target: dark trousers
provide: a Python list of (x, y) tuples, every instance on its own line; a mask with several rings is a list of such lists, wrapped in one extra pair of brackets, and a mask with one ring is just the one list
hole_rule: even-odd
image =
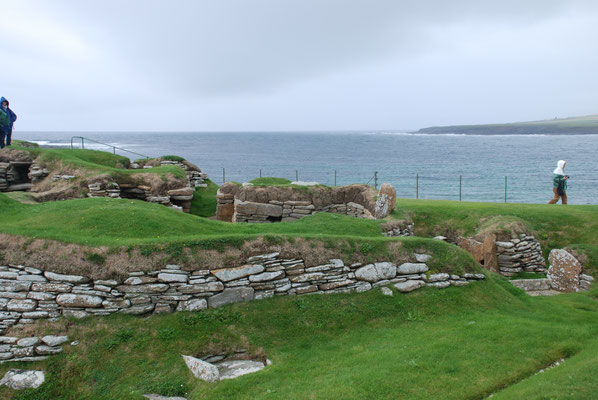
[(6, 146), (10, 146), (11, 144), (12, 128), (6, 135)]
[(1, 149), (5, 147), (5, 136), (6, 136), (5, 132), (0, 130), (0, 149)]

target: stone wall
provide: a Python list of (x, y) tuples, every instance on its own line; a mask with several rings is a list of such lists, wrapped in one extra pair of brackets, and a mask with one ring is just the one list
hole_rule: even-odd
[(415, 254), (413, 263), (395, 264), (391, 262), (380, 262), (366, 265), (358, 264), (346, 265), (339, 259), (330, 260), (328, 264), (309, 266), (301, 259), (281, 259), (278, 252), (249, 257), (244, 266), (209, 270), (182, 271), (177, 265), (167, 265), (164, 269), (152, 272), (130, 272), (125, 280), (92, 280), (84, 276), (59, 274), (34, 268), (16, 265), (0, 266), (0, 332), (11, 326), (32, 323), (39, 318), (56, 318), (62, 316), (84, 317), (90, 315), (106, 315), (117, 312), (139, 315), (153, 313), (167, 313), (175, 311), (196, 311), (211, 307), (216, 308), (226, 304), (283, 295), (299, 295), (313, 293), (363, 292), (379, 286), (393, 284), (400, 292), (408, 292), (426, 286), (441, 288), (465, 285), (472, 281), (484, 279), (484, 274), (450, 275), (446, 273), (429, 274), (426, 262), (431, 256), (422, 254)]
[(388, 237), (392, 237), (413, 236), (414, 234), (414, 225), (412, 222), (402, 221), (393, 221), (388, 223), (381, 225), (381, 229), (384, 236)]
[(504, 276), (510, 277), (522, 272), (546, 273), (546, 263), (542, 254), (541, 244), (532, 236), (524, 233), (518, 235), (513, 233), (510, 240), (497, 241), (495, 233), (487, 235), (482, 239), (468, 238), (460, 237), (457, 241), (458, 246), (468, 251), (480, 265), (487, 269), (497, 272)]
[[(87, 197), (101, 197), (134, 199), (162, 204), (189, 213), (195, 187), (207, 187), (206, 181), (207, 175), (196, 166), (186, 161), (174, 161), (158, 159), (153, 159), (144, 164), (134, 163), (130, 165), (131, 169), (151, 168), (162, 165), (175, 165), (185, 170), (187, 185), (178, 188), (174, 185), (176, 189), (166, 190), (153, 188), (147, 183), (136, 184), (124, 183), (118, 183), (105, 175), (88, 177), (87, 192)], [(0, 191), (25, 191), (30, 190), (37, 193), (40, 186), (35, 186), (44, 182), (48, 178), (54, 183), (70, 182), (77, 188), (81, 177), (53, 172), (41, 166), (27, 155), (27, 161), (19, 159), (6, 162), (0, 162)], [(35, 197), (42, 202), (44, 198), (42, 193)], [(72, 194), (66, 198), (73, 198)], [(179, 184), (184, 185), (184, 180)], [(79, 189), (72, 192), (78, 193)]]
[(542, 254), (541, 246), (534, 236), (525, 234), (520, 234), (518, 238), (513, 238), (509, 241), (497, 241), (496, 246), (498, 258), (498, 265), (500, 274), (504, 276), (513, 276), (523, 271), (527, 272), (546, 273), (546, 262)]
[(41, 338), (37, 337), (27, 337), (21, 338), (4, 336), (0, 336), (0, 363), (9, 362), (40, 361), (47, 358), (48, 356), (61, 353), (63, 351), (62, 344), (68, 341), (68, 336), (59, 336), (49, 335)]
[(232, 183), (226, 183), (217, 192), (217, 219), (230, 222), (249, 222), (256, 223), (290, 221), (295, 221), (306, 216), (321, 212), (337, 213), (366, 219), (384, 218), (394, 210), (396, 203), (396, 194), (393, 187), (385, 183), (378, 194), (372, 187), (365, 185), (354, 185), (332, 188), (321, 186), (300, 188), (290, 187), (254, 187), (250, 185), (242, 186)]

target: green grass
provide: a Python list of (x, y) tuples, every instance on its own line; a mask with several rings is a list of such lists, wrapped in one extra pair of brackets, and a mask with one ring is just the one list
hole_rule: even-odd
[(208, 179), (205, 182), (208, 186), (204, 188), (200, 187), (195, 189), (194, 196), (191, 205), (190, 214), (208, 218), (216, 215), (217, 201), (216, 195), (219, 186)]
[(470, 236), (490, 224), (499, 227), (518, 221), (524, 224), (529, 232), (534, 234), (541, 244), (546, 257), (551, 249), (569, 247), (582, 251), (588, 255), (591, 267), (595, 272), (598, 268), (598, 206), (594, 205), (577, 206), (573, 205), (561, 206), (542, 204), (480, 203), (447, 201), (399, 199), (393, 216), (397, 218), (410, 217), (415, 222), (415, 235), (432, 237), (442, 233), (446, 236), (457, 235)]
[(256, 178), (248, 182), (255, 186), (259, 186), (266, 187), (264, 186), (286, 187), (290, 187), (300, 191), (306, 192), (310, 191), (314, 187), (324, 187), (329, 188), (326, 185), (320, 184), (313, 186), (293, 185), (291, 181), (285, 178), (273, 177), (264, 177), (260, 178)]
[[(245, 241), (261, 238), (271, 243), (291, 242), (299, 237), (314, 242), (313, 246), (320, 244), (329, 249), (333, 249), (338, 256), (349, 260), (353, 254), (360, 254), (370, 261), (395, 259), (398, 251), (404, 252), (416, 250), (434, 255), (428, 266), (433, 271), (460, 273), (479, 269), (468, 253), (454, 246), (427, 238), (410, 237), (402, 238), (387, 238), (381, 235), (380, 225), (382, 221), (359, 219), (337, 214), (321, 213), (306, 217), (296, 222), (287, 222), (268, 224), (233, 224), (185, 214), (159, 205), (133, 200), (100, 198), (94, 199), (81, 199), (32, 205), (19, 203), (0, 193), (0, 207), (3, 211), (0, 232), (9, 234), (75, 243), (93, 247), (106, 246), (111, 248), (132, 247), (141, 247), (143, 254), (164, 252), (171, 257), (173, 262), (184, 262), (184, 248), (195, 250), (214, 249), (222, 251), (229, 247), (240, 247)], [(398, 242), (402, 244), (400, 249), (390, 245)]]
[(126, 181), (131, 181), (137, 173), (147, 173), (156, 174), (163, 178), (170, 174), (181, 179), (185, 178), (185, 173), (181, 168), (171, 165), (167, 165), (156, 167), (149, 169), (140, 169), (136, 170), (126, 169), (131, 162), (128, 158), (102, 151), (82, 149), (56, 149), (34, 148), (15, 146), (10, 148), (29, 152), (34, 157), (39, 157), (39, 163), (44, 166), (51, 166), (60, 163), (65, 166), (82, 170), (88, 170), (90, 174), (95, 174), (104, 173), (109, 175), (118, 180), (122, 183)]
[(509, 278), (510, 280), (527, 279), (545, 279), (546, 275), (541, 274), (532, 272), (528, 272), (522, 271), (513, 276)]
[(499, 124), (469, 125), (463, 125), (434, 127), (424, 128), (419, 130), (420, 133), (444, 133), (481, 134), (584, 134), (593, 134), (598, 133), (598, 114), (578, 117), (562, 118), (547, 120), (522, 122)]
[[(184, 396), (191, 400), (204, 399), (481, 399), (494, 392), (499, 399), (592, 399), (598, 389), (597, 366), (598, 303), (594, 297), (580, 293), (533, 299), (495, 274), (489, 274), (488, 281), (475, 283), (463, 288), (425, 289), (406, 295), (383, 296), (378, 289), (365, 293), (275, 298), (195, 313), (178, 313), (144, 318), (120, 315), (67, 322), (70, 339), (81, 341), (79, 346), (66, 346), (63, 354), (32, 364), (0, 365), (0, 375), (10, 368), (41, 368), (47, 372), (47, 382), (38, 389), (18, 393), (0, 388), (2, 398), (27, 399), (141, 399), (144, 393)], [(260, 372), (232, 380), (209, 384), (195, 380), (185, 366), (180, 354), (200, 356), (219, 350), (246, 348), (252, 353), (266, 355), (274, 364)], [(536, 377), (532, 374), (562, 357), (571, 357), (561, 366)], [(51, 332), (50, 323), (42, 323), (38, 334)]]
[(263, 178), (258, 178), (254, 179), (249, 182), (256, 186), (273, 186), (290, 185), (291, 181), (287, 179), (283, 178), (273, 177), (261, 177)]

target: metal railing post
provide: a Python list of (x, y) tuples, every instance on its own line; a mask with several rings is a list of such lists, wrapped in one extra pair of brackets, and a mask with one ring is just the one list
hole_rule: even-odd
[(298, 174), (298, 170), (296, 170), (296, 181), (298, 182), (299, 181)]
[(374, 177), (374, 188), (377, 189), (378, 178), (377, 176), (378, 172), (376, 171), (375, 170)]
[(224, 183), (226, 182), (225, 177), (225, 168), (222, 168), (223, 183)]
[(338, 171), (334, 170), (334, 186), (337, 186), (337, 172)]
[(416, 199), (419, 199), (419, 176), (420, 175), (416, 174)]
[(262, 170), (260, 167), (259, 173), (259, 177), (262, 178)]
[(459, 179), (459, 201), (463, 200), (462, 199), (462, 177), (460, 174)]
[(507, 203), (507, 176), (505, 176), (505, 189), (504, 198), (504, 202)]

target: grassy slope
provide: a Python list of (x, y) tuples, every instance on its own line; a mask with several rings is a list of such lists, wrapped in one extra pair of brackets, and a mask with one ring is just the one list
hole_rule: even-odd
[(594, 267), (598, 267), (598, 206), (562, 206), (539, 204), (478, 203), (446, 201), (399, 199), (397, 209), (393, 212), (396, 217), (410, 217), (414, 220), (416, 230), (415, 234), (421, 236), (433, 236), (444, 233), (453, 232), (463, 235), (473, 235), (479, 227), (492, 224), (504, 224), (514, 221), (523, 222), (541, 243), (546, 256), (550, 249), (570, 246), (575, 249), (584, 250), (590, 257), (591, 263)]
[(594, 134), (598, 133), (598, 115), (585, 116), (548, 120), (498, 124), (470, 125), (463, 125), (432, 127), (420, 129), (418, 133), (440, 133), (485, 134), (565, 134)]
[[(183, 395), (190, 399), (282, 399), (297, 398), (328, 399), (337, 398), (478, 399), (526, 378), (555, 360), (577, 354), (561, 366), (498, 393), (497, 398), (520, 399), (574, 398), (591, 400), (598, 389), (595, 372), (597, 364), (598, 302), (586, 294), (573, 294), (547, 298), (532, 298), (508, 284), (504, 278), (491, 274), (488, 281), (446, 290), (427, 289), (406, 295), (384, 296), (377, 290), (360, 294), (350, 294), (275, 298), (195, 313), (180, 313), (143, 318), (121, 315), (68, 322), (70, 339), (81, 341), (79, 346), (65, 346), (65, 352), (46, 361), (25, 365), (0, 365), (0, 374), (14, 367), (41, 368), (47, 372), (47, 383), (38, 389), (19, 393), (0, 388), (1, 398), (30, 399), (142, 399), (141, 394)], [(274, 364), (261, 372), (233, 380), (210, 384), (196, 381), (186, 369), (180, 354), (201, 355), (217, 349), (233, 349), (245, 346), (254, 353), (265, 353)], [(38, 334), (51, 332), (50, 324), (43, 322)], [(575, 387), (574, 395), (567, 394)]]

